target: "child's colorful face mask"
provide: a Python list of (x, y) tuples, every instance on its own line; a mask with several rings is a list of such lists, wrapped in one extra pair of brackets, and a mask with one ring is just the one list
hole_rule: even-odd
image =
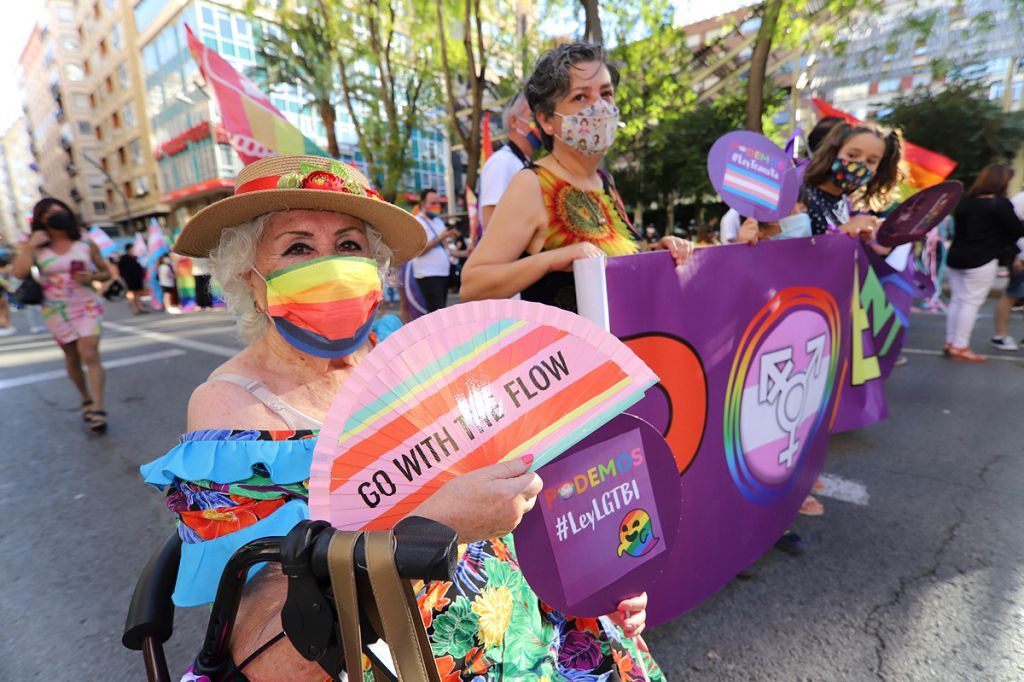
[(846, 194), (850, 194), (871, 180), (873, 172), (865, 162), (841, 159), (837, 157), (833, 162), (831, 169), (832, 181)]
[(375, 312), (382, 298), (382, 287), (375, 260), (358, 257), (326, 256), (276, 270), (266, 276), (268, 313), (282, 337), (299, 350), (313, 356), (325, 358), (339, 358), (350, 354), (362, 346), (369, 334)]

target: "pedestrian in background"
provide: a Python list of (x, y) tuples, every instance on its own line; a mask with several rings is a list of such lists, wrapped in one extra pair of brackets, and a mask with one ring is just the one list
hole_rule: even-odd
[(541, 139), (532, 120), (532, 113), (524, 94), (520, 91), (510, 99), (502, 115), (503, 128), (508, 136), (508, 141), (486, 161), (481, 172), (479, 186), (479, 202), (481, 233), (485, 230), (496, 207), (515, 174), (532, 164), (532, 157), (542, 146)]
[(105, 372), (101, 362), (99, 347), (103, 309), (92, 283), (107, 281), (111, 276), (106, 263), (95, 244), (84, 238), (76, 217), (68, 205), (58, 199), (46, 198), (36, 204), (33, 211), (32, 232), (29, 238), (21, 247), (12, 269), (14, 276), (24, 279), (30, 276), (33, 266), (39, 269), (44, 295), (43, 316), (49, 331), (64, 353), (68, 375), (81, 397), (82, 417), (94, 433), (104, 433), (107, 428), (107, 414), (104, 409)]
[(130, 249), (121, 255), (118, 261), (118, 269), (128, 291), (127, 296), (131, 307), (132, 313), (136, 315), (143, 314), (148, 312), (142, 304), (141, 298), (145, 290), (145, 270)]
[(459, 234), (458, 230), (448, 228), (440, 217), (441, 205), (440, 196), (434, 188), (426, 188), (420, 194), (421, 211), (416, 217), (425, 228), (428, 238), (426, 246), (421, 254), (412, 261), (413, 273), (423, 298), (428, 313), (446, 307), (451, 266), (446, 242)]
[(10, 262), (5, 256), (0, 259), (0, 337), (9, 336), (16, 333), (16, 329), (11, 321), (10, 314), (10, 297), (12, 290), (7, 279), (7, 273), (10, 266)]
[(158, 262), (158, 279), (162, 294), (163, 307), (168, 314), (176, 315), (181, 313), (178, 302), (175, 267), (169, 255), (163, 255)]
[(192, 272), (195, 282), (195, 297), (196, 305), (199, 310), (211, 310), (213, 306), (213, 300), (211, 288), (211, 277), (207, 259), (201, 258), (194, 258), (192, 261)]
[(970, 338), (980, 308), (988, 296), (996, 277), (999, 257), (1019, 239), (1024, 237), (1024, 227), (1007, 195), (1007, 188), (1014, 172), (1008, 165), (992, 164), (983, 169), (954, 212), (954, 234), (947, 260), (947, 269), (951, 292), (951, 299), (947, 311), (945, 355), (951, 359), (964, 362), (983, 362), (986, 358), (970, 350)]

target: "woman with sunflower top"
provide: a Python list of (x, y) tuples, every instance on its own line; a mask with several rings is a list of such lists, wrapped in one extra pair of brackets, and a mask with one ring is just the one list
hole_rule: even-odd
[[(320, 157), (273, 157), (252, 163), (239, 173), (234, 195), (204, 208), (189, 221), (173, 247), (183, 255), (208, 258), (247, 346), (213, 372), (193, 393), (188, 405), (188, 431), (168, 453), (141, 468), (145, 482), (166, 491), (166, 506), (176, 515), (182, 548), (173, 601), (180, 607), (210, 603), (227, 561), (236, 550), (255, 538), (284, 535), (308, 515), (308, 482), (314, 446), (334, 394), (378, 341), (394, 328), (394, 316), (376, 317), (388, 271), (421, 253), (427, 240), (424, 228), (412, 215), (382, 199), (357, 169)], [(616, 613), (597, 619), (576, 619), (545, 607), (524, 580), (510, 534), (534, 503), (542, 485), (529, 455), (456, 476), (411, 513), (446, 524), (458, 533), (461, 553), (453, 580), (416, 584), (417, 600), (435, 661), (442, 680), (642, 680), (662, 677), (639, 637), (645, 624), (645, 596), (622, 601)], [(229, 647), (234, 665), (227, 676), (214, 679), (189, 671), (183, 681), (324, 680), (324, 671), (296, 651), (282, 632), (281, 611), (287, 592), (287, 579), (279, 570), (265, 568), (255, 573), (243, 593)], [(346, 665), (372, 680), (366, 659)]]
[[(522, 299), (553, 305), (576, 312), (576, 299), (572, 269), (574, 260), (593, 257), (628, 255), (643, 251), (641, 237), (634, 231), (610, 175), (599, 167), (614, 140), (619, 112), (614, 102), (619, 73), (607, 62), (602, 47), (587, 43), (562, 44), (546, 54), (538, 63), (526, 86), (526, 95), (548, 156), (516, 174), (495, 210), (485, 234), (463, 268), (460, 295), (463, 301), (522, 295)], [(670, 251), (677, 265), (683, 265), (692, 251), (693, 243), (674, 236), (665, 236), (656, 247)]]

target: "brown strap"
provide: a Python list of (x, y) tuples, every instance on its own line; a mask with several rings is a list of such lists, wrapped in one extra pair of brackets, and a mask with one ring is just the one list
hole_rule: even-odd
[(334, 594), (341, 631), (344, 657), (347, 671), (358, 670), (359, 674), (349, 674), (349, 680), (357, 680), (362, 678), (362, 658), (361, 633), (353, 553), (358, 539), (363, 535), (363, 531), (353, 532), (335, 531), (328, 548), (328, 561), (330, 578)]
[(385, 635), (401, 682), (440, 682), (440, 678), (410, 584), (399, 577), (393, 554), (393, 536), (391, 532), (371, 532), (366, 534), (366, 550), (367, 566)]

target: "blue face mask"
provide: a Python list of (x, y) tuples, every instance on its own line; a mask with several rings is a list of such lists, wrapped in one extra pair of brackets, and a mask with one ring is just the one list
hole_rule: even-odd
[(779, 224), (781, 229), (781, 233), (775, 237), (779, 239), (788, 238), (799, 238), (812, 236), (812, 225), (810, 217), (808, 213), (799, 213), (780, 219)]

